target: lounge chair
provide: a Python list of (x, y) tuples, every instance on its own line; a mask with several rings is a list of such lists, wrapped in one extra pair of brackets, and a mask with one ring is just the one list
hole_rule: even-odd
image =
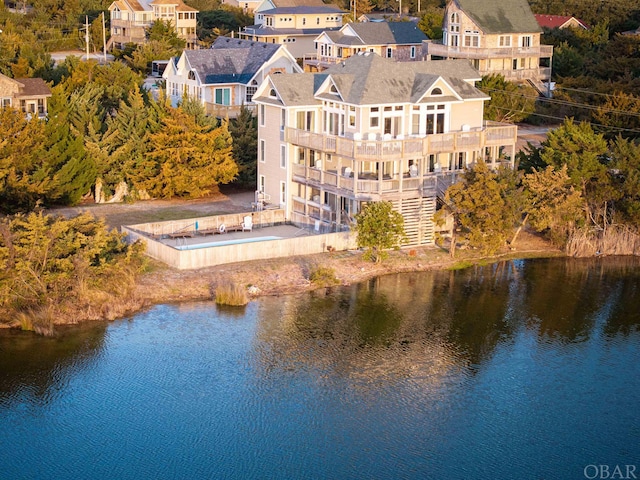
[(243, 220), (242, 227), (242, 231), (252, 231), (253, 222), (252, 221), (252, 217), (250, 216), (245, 216)]

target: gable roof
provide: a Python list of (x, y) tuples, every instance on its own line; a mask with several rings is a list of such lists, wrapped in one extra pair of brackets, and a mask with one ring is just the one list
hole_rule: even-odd
[(581, 27), (588, 30), (588, 25), (582, 21), (572, 16), (551, 15), (545, 14), (533, 14), (540, 27), (552, 29), (555, 28), (564, 28), (570, 25), (571, 20), (574, 20)]
[[(444, 60), (429, 62), (396, 62), (371, 53), (352, 56), (341, 63), (319, 73), (290, 74), (271, 76), (270, 80), (284, 104), (288, 106), (316, 105), (319, 98), (329, 98), (332, 94), (320, 92), (320, 87), (328, 81), (333, 83), (345, 103), (356, 105), (371, 105), (428, 101), (437, 101), (432, 99), (424, 98), (436, 83), (445, 84), (453, 91), (453, 95), (436, 97), (438, 102), (466, 99), (488, 99), (486, 95), (462, 78), (450, 75), (454, 73), (469, 72), (469, 63), (465, 69), (462, 63)], [(259, 97), (259, 101), (274, 102), (268, 97)]]
[[(329, 36), (335, 43), (349, 45), (378, 45), (401, 44), (421, 44), (423, 40), (429, 39), (413, 22), (366, 22), (364, 23), (350, 23), (343, 26), (339, 32), (335, 32)], [(343, 33), (350, 30), (353, 31), (358, 37)]]
[(454, 0), (463, 12), (469, 16), (483, 31), (486, 34), (519, 33), (537, 33), (541, 32), (541, 28), (538, 24), (531, 10), (527, 0)]
[(281, 45), (237, 39), (226, 37), (218, 37), (209, 50), (187, 50), (183, 52), (191, 69), (195, 70), (203, 84), (228, 83), (246, 83), (250, 81), (264, 64), (280, 49)]
[(52, 94), (50, 89), (47, 83), (43, 79), (39, 78), (16, 78), (15, 80), (23, 85), (20, 91), (20, 96), (46, 96), (50, 97)]

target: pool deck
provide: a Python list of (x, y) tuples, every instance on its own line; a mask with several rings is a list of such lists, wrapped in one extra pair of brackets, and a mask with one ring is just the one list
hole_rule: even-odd
[[(169, 237), (158, 240), (168, 246), (174, 247), (195, 246), (201, 244), (211, 244), (217, 242), (232, 243), (241, 243), (257, 238), (264, 237), (293, 238), (307, 236), (313, 234), (308, 230), (291, 225), (278, 225), (274, 226), (256, 226), (250, 231), (237, 231), (212, 234), (213, 233), (190, 232), (191, 236), (173, 238)], [(210, 246), (215, 248), (215, 245)]]

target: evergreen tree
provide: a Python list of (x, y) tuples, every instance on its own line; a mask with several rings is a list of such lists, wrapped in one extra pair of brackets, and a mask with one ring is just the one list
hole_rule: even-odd
[(640, 145), (630, 140), (618, 136), (612, 144), (610, 150), (612, 159), (611, 166), (611, 171), (614, 177), (614, 186), (620, 192), (621, 196), (617, 204), (620, 220), (630, 224), (640, 231)]
[(577, 226), (584, 224), (584, 217), (583, 200), (579, 191), (575, 189), (568, 175), (566, 165), (556, 170), (553, 166), (549, 166), (539, 171), (535, 170), (524, 176), (523, 181), (527, 198), (524, 210), (526, 215), (524, 223), (528, 222), (537, 232), (546, 232), (551, 240), (558, 245), (563, 245), (571, 231)]
[(482, 78), (478, 85), (479, 89), (489, 95), (491, 99), (485, 106), (484, 115), (487, 120), (516, 123), (523, 120), (534, 112), (537, 93), (532, 87), (521, 85), (517, 85), (504, 79), (503, 75), (487, 75)]
[[(481, 162), (464, 172), (463, 180), (449, 187), (445, 195), (445, 201), (454, 218), (454, 234), (459, 227), (463, 237), (472, 247), (481, 249), (485, 254), (493, 254), (506, 244), (507, 238), (513, 227), (513, 218), (512, 211), (509, 207), (503, 187), (498, 180), (498, 175), (490, 171), (488, 166)], [(454, 255), (456, 238), (452, 239), (452, 256)]]
[(199, 197), (209, 194), (212, 187), (220, 183), (227, 183), (233, 180), (237, 174), (237, 167), (231, 155), (232, 143), (226, 122), (214, 129), (198, 125), (193, 117), (179, 109), (171, 109), (170, 114), (162, 119), (163, 128), (148, 137), (152, 148), (144, 163), (144, 168), (150, 175), (145, 184), (147, 191), (154, 196), (168, 198), (177, 196), (188, 197)]
[(608, 204), (618, 198), (619, 194), (613, 187), (606, 163), (606, 156), (608, 149), (606, 141), (602, 134), (596, 134), (588, 123), (584, 122), (577, 124), (570, 119), (565, 121), (563, 125), (549, 132), (547, 138), (543, 143), (540, 157), (547, 165), (551, 165), (558, 169), (566, 166), (568, 174), (574, 187), (580, 191), (585, 202), (585, 210), (595, 225), (599, 225), (608, 222)]
[(230, 120), (229, 125), (229, 129), (233, 142), (233, 156), (235, 161), (238, 166), (238, 174), (237, 183), (247, 187), (255, 188), (257, 184), (257, 118), (253, 116), (251, 112), (248, 108), (242, 107), (241, 111), (237, 118)]
[(47, 191), (49, 187), (49, 178), (38, 173), (42, 166), (37, 157), (34, 153), (45, 140), (45, 123), (36, 117), (28, 120), (22, 112), (11, 108), (2, 108), (0, 112), (0, 204), (2, 212), (7, 213), (31, 210)]

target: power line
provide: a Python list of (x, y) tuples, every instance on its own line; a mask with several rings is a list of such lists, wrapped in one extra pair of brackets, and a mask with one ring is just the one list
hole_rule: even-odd
[[(626, 131), (640, 134), (640, 130), (636, 129), (632, 129), (612, 126), (595, 123), (589, 122), (590, 126), (599, 127), (603, 129), (609, 130)], [(559, 117), (550, 115), (547, 115), (535, 112), (529, 114), (531, 115), (546, 118), (557, 120), (563, 122), (568, 118), (567, 116), (563, 117)], [(503, 107), (495, 107), (496, 109), (500, 110), (509, 111), (513, 110)]]
[[(516, 93), (517, 92), (509, 92), (504, 90), (487, 88), (485, 90), (493, 92), (499, 92), (514, 97), (519, 97), (553, 104), (587, 109), (587, 110), (602, 111), (605, 113), (612, 113), (621, 115), (625, 115), (637, 117), (640, 117), (640, 112), (635, 112), (624, 110), (619, 110), (602, 106), (586, 104), (557, 99)], [(640, 101), (639, 97), (637, 101)]]

